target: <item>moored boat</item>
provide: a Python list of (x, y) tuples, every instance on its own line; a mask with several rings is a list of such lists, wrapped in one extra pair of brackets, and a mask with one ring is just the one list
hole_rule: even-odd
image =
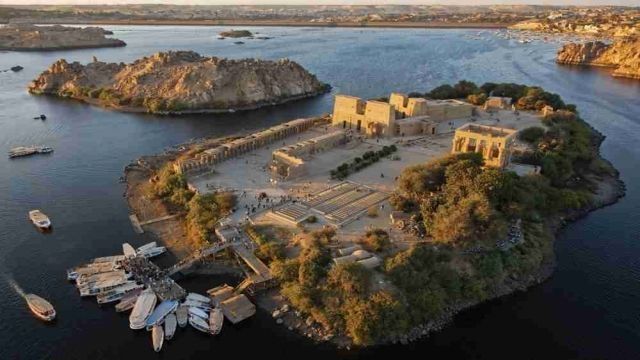
[(198, 317), (204, 320), (208, 320), (209, 318), (209, 316), (207, 312), (199, 308), (195, 307), (189, 307), (189, 315)]
[(88, 285), (79, 287), (81, 297), (92, 296), (96, 296), (104, 293), (116, 288), (117, 287), (126, 283), (128, 279), (125, 277), (115, 277)]
[(182, 304), (189, 307), (196, 307), (206, 311), (210, 310), (211, 306), (208, 304), (192, 300), (187, 300)]
[(135, 283), (134, 281), (130, 281), (108, 292), (101, 294), (97, 296), (97, 303), (100, 304), (108, 303), (120, 300), (128, 293), (134, 291), (140, 291), (144, 286), (140, 284)]
[(29, 218), (34, 225), (38, 228), (42, 230), (46, 230), (50, 228), (51, 226), (51, 222), (48, 216), (44, 214), (44, 213), (37, 209), (29, 211)]
[(184, 327), (187, 325), (188, 321), (188, 314), (189, 316), (188, 310), (188, 306), (182, 305), (181, 305), (177, 308), (176, 312), (176, 316), (178, 324), (180, 327)]
[(168, 340), (172, 339), (175, 333), (177, 325), (177, 322), (176, 315), (172, 313), (167, 315), (165, 319), (164, 326), (165, 339)]
[(56, 316), (56, 312), (52, 305), (46, 300), (34, 294), (26, 294), (24, 297), (31, 311), (39, 318), (46, 321), (52, 321)]
[(134, 330), (141, 329), (145, 327), (147, 318), (150, 316), (156, 304), (157, 298), (154, 292), (150, 289), (146, 289), (139, 295), (137, 299), (129, 319), (130, 321), (130, 328)]
[(157, 325), (153, 327), (152, 332), (152, 339), (154, 351), (159, 352), (162, 348), (164, 340), (164, 332), (162, 327), (163, 326)]
[(186, 300), (191, 300), (196, 301), (207, 304), (210, 304), (211, 300), (209, 297), (205, 296), (195, 293), (192, 292), (187, 295)]
[(157, 325), (161, 325), (167, 315), (175, 311), (178, 305), (178, 301), (174, 300), (165, 300), (158, 305), (147, 319), (146, 322), (146, 326), (148, 330)]
[(219, 334), (222, 328), (224, 320), (224, 317), (221, 309), (219, 308), (213, 308), (210, 313), (209, 318), (209, 324), (210, 330), (213, 335), (215, 335)]
[(150, 258), (155, 257), (164, 253), (167, 251), (166, 247), (162, 246), (158, 246), (160, 247), (155, 247), (147, 249), (137, 254), (138, 255), (144, 256), (146, 258)]
[(154, 241), (149, 243), (148, 243), (139, 247), (135, 250), (137, 254), (138, 253), (141, 253), (152, 248), (153, 248), (157, 247), (157, 243)]
[(188, 321), (191, 326), (200, 331), (210, 334), (210, 330), (207, 321), (197, 316), (190, 315)]
[(128, 258), (133, 257), (134, 257), (137, 255), (135, 249), (128, 243), (123, 243), (122, 246), (124, 256)]
[(140, 294), (142, 290), (138, 289), (131, 292), (125, 295), (115, 307), (116, 312), (124, 312), (132, 309), (136, 303), (137, 299)]

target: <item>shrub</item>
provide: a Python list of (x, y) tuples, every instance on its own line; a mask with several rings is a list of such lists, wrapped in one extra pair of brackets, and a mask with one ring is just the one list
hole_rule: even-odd
[(521, 130), (518, 134), (518, 138), (523, 141), (530, 143), (535, 144), (543, 137), (545, 133), (545, 129), (540, 127), (534, 126)]

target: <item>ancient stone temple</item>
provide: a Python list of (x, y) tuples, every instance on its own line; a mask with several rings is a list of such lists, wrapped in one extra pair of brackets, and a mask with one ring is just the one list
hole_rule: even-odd
[(515, 141), (517, 130), (491, 126), (472, 124), (466, 124), (456, 130), (452, 148), (452, 154), (473, 152), (481, 154), (484, 160), (486, 166), (490, 166), (502, 168), (509, 164), (513, 145)]
[(345, 95), (336, 95), (332, 120), (333, 126), (358, 132), (373, 137), (411, 136), (425, 134), (436, 134), (438, 123), (449, 120), (468, 117), (472, 116), (473, 106), (464, 102), (456, 100), (429, 100), (422, 98), (410, 98), (403, 94), (391, 93), (388, 102), (375, 100), (365, 101), (356, 97)]

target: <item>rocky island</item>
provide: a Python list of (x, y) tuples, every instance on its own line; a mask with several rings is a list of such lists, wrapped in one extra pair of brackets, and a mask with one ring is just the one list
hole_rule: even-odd
[(640, 79), (640, 37), (636, 37), (617, 40), (610, 45), (600, 41), (581, 43), (570, 43), (563, 46), (559, 51), (556, 59), (557, 63), (564, 64), (607, 67), (614, 69), (612, 75), (616, 77), (623, 77), (636, 79)]
[(29, 85), (28, 89), (31, 94), (46, 94), (76, 99), (93, 104), (130, 112), (169, 113), (193, 113), (220, 112), (251, 109), (318, 95), (329, 90), (329, 85), (323, 83), (296, 62), (285, 59), (274, 61), (251, 59), (234, 60), (215, 57), (205, 57), (191, 51), (162, 52), (137, 60), (130, 64), (101, 62), (94, 58), (94, 62), (84, 65), (77, 62), (69, 63), (63, 59), (58, 60)]
[(123, 40), (105, 37), (112, 34), (112, 32), (98, 27), (67, 27), (58, 25), (48, 26), (38, 26), (23, 24), (11, 24), (0, 28), (0, 50), (7, 51), (46, 51), (87, 48), (114, 47), (127, 46)]
[(253, 33), (247, 30), (230, 30), (228, 31), (224, 31), (219, 33), (219, 36), (222, 37), (237, 38), (252, 37)]
[[(200, 253), (242, 238), (234, 247), (247, 246), (259, 265), (237, 288), (254, 294), (259, 306), (271, 313), (275, 322), (317, 341), (328, 341), (340, 347), (409, 342), (442, 328), (456, 313), (473, 306), (539, 284), (553, 274), (555, 232), (564, 224), (599, 208), (616, 202), (626, 192), (616, 169), (599, 154), (604, 137), (579, 117), (575, 106), (539, 87), (505, 83), (486, 83), (481, 86), (464, 80), (454, 85), (443, 85), (426, 93), (398, 94), (368, 102), (352, 96), (337, 96), (332, 116), (293, 120), (254, 133), (222, 139), (201, 139), (155, 156), (142, 158), (126, 167), (127, 199), (132, 212), (147, 219), (172, 216), (171, 223), (146, 225), (144, 230), (156, 235), (171, 251)], [(210, 271), (215, 267), (235, 267), (236, 258), (222, 252), (201, 262), (194, 271)]]

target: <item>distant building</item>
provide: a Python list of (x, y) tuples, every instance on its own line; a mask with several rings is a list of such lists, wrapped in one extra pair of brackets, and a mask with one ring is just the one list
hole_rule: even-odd
[(484, 105), (484, 110), (499, 109), (507, 109), (511, 108), (512, 104), (512, 98), (510, 97), (496, 97), (492, 96), (487, 99)]
[(456, 130), (453, 141), (452, 154), (473, 152), (481, 154), (486, 166), (503, 168), (508, 165), (510, 161), (511, 153), (517, 130), (490, 126), (471, 124), (466, 124)]
[(373, 100), (365, 101), (357, 97), (345, 95), (336, 95), (332, 120), (332, 125), (344, 129), (348, 129), (374, 137), (381, 137), (408, 136), (424, 134), (436, 134), (438, 123), (447, 120), (468, 117), (472, 116), (473, 106), (467, 103), (456, 100), (429, 100), (422, 98), (410, 98), (403, 94), (392, 93), (388, 102)]

